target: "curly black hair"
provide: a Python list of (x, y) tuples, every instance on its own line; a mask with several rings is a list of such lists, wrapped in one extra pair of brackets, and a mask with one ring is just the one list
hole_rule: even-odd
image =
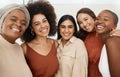
[(38, 14), (42, 14), (45, 15), (45, 16), (47, 19), (50, 25), (50, 31), (48, 35), (48, 36), (52, 36), (55, 35), (56, 31), (56, 14), (54, 8), (49, 2), (50, 1), (44, 0), (37, 0), (39, 1), (35, 1), (31, 3), (28, 3), (26, 6), (30, 14), (30, 21), (29, 26), (21, 38), (23, 40), (21, 41), (29, 42), (35, 38), (36, 36), (34, 32), (34, 35), (32, 34), (31, 29), (32, 24), (32, 20), (34, 16), (34, 15)]
[[(95, 20), (96, 20), (96, 15), (95, 14), (91, 9), (87, 8), (82, 8), (77, 12), (76, 16), (76, 20), (77, 18), (80, 13), (84, 13), (89, 15), (90, 16)], [(79, 38), (83, 40), (83, 42), (88, 34), (88, 32), (82, 29), (79, 24), (78, 21), (77, 22), (79, 26)]]

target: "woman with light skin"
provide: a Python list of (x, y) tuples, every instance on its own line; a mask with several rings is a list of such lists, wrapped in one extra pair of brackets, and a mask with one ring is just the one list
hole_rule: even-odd
[[(83, 40), (84, 40), (85, 45), (88, 53), (88, 63), (89, 61), (88, 66), (88, 77), (102, 77), (101, 73), (99, 71), (98, 66), (100, 58), (101, 52), (103, 45), (103, 41), (100, 35), (97, 34), (95, 28), (95, 23), (96, 17), (94, 13), (91, 9), (87, 8), (83, 8), (78, 11), (76, 16), (78, 24), (80, 28), (79, 33), (79, 38)], [(113, 29), (115, 30), (113, 32), (112, 30), (109, 36), (119, 36), (120, 32), (120, 30)]]
[(78, 11), (76, 16), (78, 24), (80, 28), (79, 32), (80, 30), (80, 33), (79, 38), (83, 40), (84, 40), (85, 45), (88, 53), (88, 77), (102, 77), (99, 71), (98, 66), (100, 56), (101, 52), (101, 51), (103, 44), (101, 37), (102, 36), (97, 35), (95, 29), (95, 23), (96, 17), (94, 13), (91, 9), (87, 8), (83, 8)]
[(48, 37), (49, 36), (53, 36), (56, 32), (56, 15), (54, 9), (54, 8), (48, 1), (40, 0), (32, 3), (28, 3), (27, 6), (27, 8), (29, 12), (31, 17), (29, 26), (28, 28), (22, 37), (22, 39), (24, 42), (22, 45), (25, 55), (27, 62), (32, 72), (33, 76), (34, 77), (54, 77), (54, 76), (57, 71), (59, 65), (57, 57), (57, 42), (54, 40)]
[(60, 66), (59, 64), (59, 69), (55, 77), (87, 77), (87, 72), (88, 58), (86, 49), (84, 45), (83, 41), (75, 37), (77, 32), (77, 27), (74, 19), (73, 16), (69, 15), (65, 15), (61, 17), (58, 23), (58, 43), (59, 45), (57, 49), (57, 54), (59, 62)]
[(101, 35), (102, 38), (104, 43), (104, 46), (102, 50), (100, 61), (99, 66), (100, 72), (101, 72), (103, 77), (120, 77), (120, 59), (119, 61), (120, 57), (120, 37), (116, 36), (109, 36), (111, 31), (117, 27), (118, 19), (118, 17), (113, 11), (109, 10), (104, 10), (100, 12), (97, 18), (96, 23), (97, 27), (96, 25), (96, 30), (99, 35)]
[(16, 40), (17, 39), (22, 36), (28, 26), (30, 18), (29, 13), (25, 7), (25, 6), (17, 4), (12, 4), (8, 5), (2, 8), (0, 14), (0, 77), (32, 77), (32, 74), (25, 60), (25, 58), (23, 52), (23, 51), (20, 45), (15, 42)]

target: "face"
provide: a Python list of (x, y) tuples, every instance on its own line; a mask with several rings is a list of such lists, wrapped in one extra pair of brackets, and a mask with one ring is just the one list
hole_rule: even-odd
[(101, 34), (108, 33), (114, 28), (115, 28), (115, 27), (112, 14), (110, 12), (106, 11), (102, 11), (98, 16), (96, 22), (96, 26), (97, 24), (96, 29), (97, 33)]
[(67, 40), (67, 41), (73, 36), (74, 30), (74, 23), (73, 25), (72, 21), (68, 20), (66, 20), (60, 24), (60, 33), (62, 37), (63, 40)]
[(95, 27), (94, 23), (95, 23), (94, 19), (89, 15), (85, 13), (81, 13), (79, 14), (78, 15), (77, 20), (79, 24), (80, 27), (84, 30), (88, 32), (92, 32), (93, 31)]
[(14, 40), (14, 41), (22, 35), (23, 35), (24, 31), (25, 33), (26, 27), (26, 23), (27, 25), (26, 18), (26, 17), (23, 11), (19, 10), (14, 10), (10, 12), (6, 17), (3, 22), (1, 29), (1, 35), (7, 39), (8, 40)]
[(48, 21), (46, 17), (44, 17), (46, 16), (42, 14), (38, 14), (34, 16), (32, 22), (32, 27), (37, 36), (46, 37), (48, 36), (50, 30), (50, 26)]

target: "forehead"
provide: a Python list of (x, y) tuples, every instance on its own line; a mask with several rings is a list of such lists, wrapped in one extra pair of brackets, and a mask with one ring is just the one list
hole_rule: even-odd
[(102, 11), (98, 16), (104, 17), (108, 17), (113, 19), (113, 16), (110, 12), (106, 11)]
[(9, 12), (7, 16), (15, 16), (19, 18), (24, 19), (26, 17), (24, 12), (23, 11), (19, 9), (14, 9), (16, 10), (11, 10), (13, 11)]
[(73, 22), (69, 19), (65, 20), (60, 24), (67, 24), (65, 25), (69, 24), (73, 25)]
[(79, 15), (78, 13), (78, 19), (83, 19), (87, 17), (88, 18), (93, 18), (88, 14), (84, 13), (80, 13)]

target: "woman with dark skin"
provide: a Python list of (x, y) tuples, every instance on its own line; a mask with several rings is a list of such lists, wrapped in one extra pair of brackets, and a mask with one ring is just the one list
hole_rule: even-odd
[(25, 60), (25, 59), (22, 48), (21, 47), (17, 42), (16, 44), (16, 40), (21, 37), (27, 28), (29, 23), (30, 17), (28, 10), (26, 9), (24, 5), (14, 4), (9, 4), (11, 5), (7, 5), (1, 9), (0, 14), (0, 77), (32, 77), (32, 74)]
[(102, 37), (104, 44), (104, 48), (102, 50), (100, 61), (99, 67), (100, 65), (100, 70), (102, 74), (103, 77), (120, 77), (120, 59), (119, 61), (120, 57), (120, 44), (119, 46), (120, 42), (120, 37), (116, 36), (109, 36), (111, 31), (117, 27), (118, 20), (118, 16), (112, 11), (108, 10), (102, 10), (104, 11), (100, 12), (97, 18), (96, 23), (97, 27), (96, 25), (96, 30), (98, 34)]
[[(76, 16), (78, 24), (80, 28), (79, 33), (79, 38), (85, 41), (83, 42), (85, 43), (88, 54), (88, 63), (89, 61), (88, 66), (88, 77), (102, 77), (101, 73), (99, 71), (98, 66), (100, 58), (101, 52), (103, 45), (103, 41), (100, 35), (97, 34), (95, 28), (95, 23), (96, 17), (94, 13), (91, 9), (87, 8), (83, 8), (78, 11)], [(113, 29), (115, 30), (113, 31), (111, 31), (109, 35), (110, 36), (119, 36), (120, 32), (120, 30)]]
[(22, 38), (23, 41), (26, 41), (22, 45), (25, 55), (27, 62), (33, 74), (33, 77), (54, 77), (54, 76), (57, 71), (58, 67), (58, 61), (56, 53), (57, 53), (57, 42), (54, 40), (48, 37), (49, 36), (53, 36), (56, 32), (56, 14), (55, 14), (53, 6), (47, 1), (41, 0), (31, 3), (27, 4), (27, 8), (30, 14), (31, 20), (30, 18), (30, 23), (28, 28), (24, 34)]

